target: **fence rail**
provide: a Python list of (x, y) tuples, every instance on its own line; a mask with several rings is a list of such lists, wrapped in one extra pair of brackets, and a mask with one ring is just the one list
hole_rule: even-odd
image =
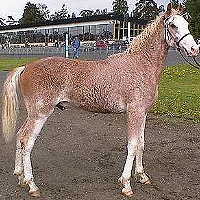
[[(32, 56), (41, 57), (58, 56), (65, 57), (65, 47), (24, 47), (18, 48), (14, 47), (10, 47), (8, 48), (0, 49), (0, 56), (5, 56), (24, 57), (30, 57)], [(126, 48), (127, 47), (121, 46), (116, 46), (118, 47), (113, 46), (113, 47), (102, 48), (90, 47), (81, 47), (80, 50), (80, 58), (84, 59), (103, 59), (115, 53), (123, 52)], [(72, 58), (73, 56), (73, 50), (70, 46), (69, 51), (69, 58)]]

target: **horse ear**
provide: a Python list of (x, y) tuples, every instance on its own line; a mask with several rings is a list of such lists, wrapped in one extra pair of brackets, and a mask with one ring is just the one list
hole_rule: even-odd
[(167, 12), (171, 12), (172, 8), (173, 8), (173, 4), (171, 3), (169, 3), (167, 7)]
[(173, 8), (173, 4), (171, 3), (170, 2), (167, 6), (166, 17), (170, 15)]
[(179, 4), (177, 8), (177, 9), (180, 13), (184, 11), (184, 6), (183, 8), (182, 4)]

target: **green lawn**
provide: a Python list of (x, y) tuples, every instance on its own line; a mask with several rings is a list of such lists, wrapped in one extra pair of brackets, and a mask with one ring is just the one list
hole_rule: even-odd
[[(160, 84), (159, 89), (159, 97), (155, 105), (152, 109), (151, 112), (161, 115), (163, 115), (175, 117), (179, 117), (183, 119), (191, 119), (196, 122), (200, 122), (200, 69), (199, 71), (186, 65), (176, 65), (178, 66), (167, 67), (164, 71)], [(0, 58), (0, 71), (5, 70), (9, 70), (15, 67), (20, 66), (38, 59), (39, 58), (22, 58), (18, 59), (8, 58)]]
[(178, 117), (188, 119), (192, 119), (193, 121), (200, 122), (200, 71), (197, 70), (186, 65), (181, 65), (177, 66), (167, 67), (164, 71), (160, 84), (159, 89), (159, 97), (156, 104), (152, 110), (152, 112), (163, 115)]
[(25, 64), (33, 61), (39, 59), (37, 58), (30, 58), (26, 57), (28, 58), (0, 58), (0, 71), (7, 70), (9, 70), (13, 68), (21, 66)]

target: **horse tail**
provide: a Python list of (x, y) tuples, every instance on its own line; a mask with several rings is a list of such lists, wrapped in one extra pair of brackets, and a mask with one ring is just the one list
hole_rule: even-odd
[(2, 105), (3, 103), (2, 114), (2, 125), (3, 135), (7, 143), (11, 141), (14, 135), (15, 127), (16, 129), (16, 124), (18, 108), (18, 96), (17, 92), (19, 85), (19, 80), (20, 74), (24, 71), (25, 67), (26, 66), (22, 66), (17, 68), (11, 72), (9, 74), (4, 84), (3, 89), (3, 98)]

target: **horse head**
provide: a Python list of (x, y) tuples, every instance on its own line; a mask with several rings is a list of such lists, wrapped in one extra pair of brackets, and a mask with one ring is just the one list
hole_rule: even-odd
[(171, 3), (169, 4), (168, 4), (166, 13), (165, 14), (165, 18), (164, 22), (165, 28), (165, 39), (167, 43), (170, 47), (174, 47), (178, 49), (184, 49), (187, 53), (190, 56), (196, 57), (199, 53), (199, 47), (195, 41), (188, 28), (189, 23), (188, 22), (184, 17), (183, 12), (184, 8), (180, 5), (175, 9), (173, 8)]

